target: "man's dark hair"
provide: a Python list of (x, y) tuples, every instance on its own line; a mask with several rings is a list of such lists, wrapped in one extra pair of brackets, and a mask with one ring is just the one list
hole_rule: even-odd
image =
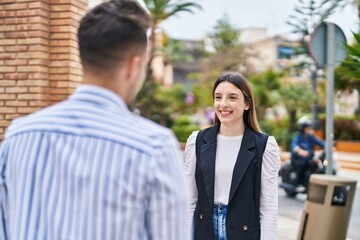
[(80, 57), (84, 68), (100, 70), (107, 70), (116, 68), (130, 54), (141, 54), (145, 51), (147, 44), (147, 32), (150, 26), (151, 21), (149, 15), (143, 7), (135, 0), (111, 0), (111, 1), (100, 4), (88, 12), (81, 21), (78, 31), (78, 37)]

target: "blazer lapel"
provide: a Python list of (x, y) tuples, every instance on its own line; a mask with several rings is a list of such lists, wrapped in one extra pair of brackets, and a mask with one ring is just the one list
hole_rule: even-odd
[(217, 124), (208, 131), (203, 137), (204, 142), (205, 142), (201, 147), (200, 157), (201, 161), (201, 167), (204, 179), (205, 186), (211, 209), (212, 209), (214, 202), (214, 193), (215, 171), (215, 163), (216, 155), (217, 139), (217, 135), (220, 124)]
[(246, 126), (240, 149), (234, 168), (233, 173), (232, 179), (229, 196), (229, 203), (228, 201), (229, 205), (231, 201), (249, 165), (253, 159), (255, 155), (255, 153), (251, 151), (255, 146), (255, 142), (254, 131), (247, 127)]

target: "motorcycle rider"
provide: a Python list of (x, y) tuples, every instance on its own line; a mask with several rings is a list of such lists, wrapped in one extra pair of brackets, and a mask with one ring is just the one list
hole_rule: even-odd
[(320, 146), (323, 150), (326, 144), (315, 135), (313, 130), (312, 123), (309, 119), (305, 118), (301, 118), (298, 122), (299, 128), (299, 132), (295, 136), (292, 141), (291, 146), (291, 164), (295, 167), (297, 176), (297, 185), (298, 183), (297, 191), (305, 191), (306, 187), (307, 187), (307, 183), (305, 175), (306, 171), (310, 168), (310, 161), (314, 158), (314, 154), (315, 146)]

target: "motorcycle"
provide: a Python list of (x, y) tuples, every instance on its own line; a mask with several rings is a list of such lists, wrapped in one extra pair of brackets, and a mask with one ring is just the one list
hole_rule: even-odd
[[(307, 170), (304, 175), (305, 179), (305, 186), (298, 186), (297, 183), (298, 183), (296, 170), (294, 165), (292, 164), (290, 158), (280, 169), (279, 174), (281, 177), (281, 182), (279, 186), (281, 189), (282, 187), (288, 196), (293, 198), (298, 194), (307, 193), (307, 188), (308, 184), (311, 174), (325, 174), (328, 162), (325, 158), (325, 151), (321, 151), (320, 153), (314, 155), (309, 162), (310, 167)], [(335, 157), (334, 159), (333, 172), (331, 174), (336, 175), (338, 168), (338, 163)]]

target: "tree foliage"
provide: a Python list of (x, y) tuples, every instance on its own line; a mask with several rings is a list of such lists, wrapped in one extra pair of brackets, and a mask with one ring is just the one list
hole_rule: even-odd
[(271, 69), (265, 71), (249, 77), (249, 81), (251, 82), (256, 108), (258, 119), (261, 120), (265, 118), (265, 113), (266, 109), (275, 105), (279, 103), (279, 98), (278, 91), (280, 87), (280, 83), (279, 80), (283, 73), (278, 73)]
[(360, 33), (353, 33), (354, 38), (356, 42), (352, 45), (345, 44), (348, 54), (346, 58), (336, 70), (335, 73), (335, 88), (338, 90), (343, 90), (347, 88), (354, 88), (360, 90)]

